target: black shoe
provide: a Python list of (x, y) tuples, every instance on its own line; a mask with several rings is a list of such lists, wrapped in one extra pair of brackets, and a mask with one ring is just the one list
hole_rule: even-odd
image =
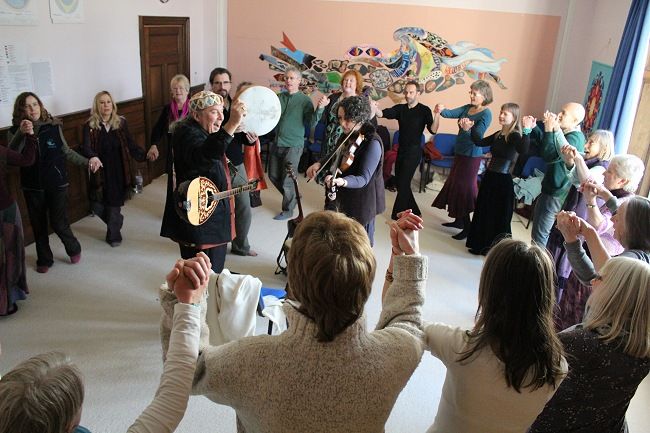
[(459, 233), (457, 234), (452, 236), (453, 239), (459, 240), (463, 240), (467, 238), (468, 234), (468, 230), (464, 229)]
[(442, 226), (447, 227), (462, 229), (464, 228), (464, 223), (462, 219), (455, 219), (454, 221), (446, 223), (442, 223)]
[(476, 249), (471, 248), (467, 251), (470, 253), (474, 255), (482, 255), (482, 253), (481, 251)]

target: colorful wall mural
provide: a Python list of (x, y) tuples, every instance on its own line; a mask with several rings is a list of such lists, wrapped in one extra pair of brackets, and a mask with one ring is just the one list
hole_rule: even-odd
[(401, 101), (403, 88), (407, 81), (414, 80), (420, 83), (424, 93), (438, 92), (479, 79), (491, 81), (502, 89), (507, 89), (499, 74), (506, 58), (495, 58), (493, 51), (471, 42), (461, 41), (454, 44), (450, 43), (439, 35), (419, 27), (401, 27), (393, 32), (393, 40), (400, 44), (385, 55), (383, 50), (375, 44), (361, 44), (350, 46), (339, 58), (327, 60), (297, 48), (284, 32), (280, 47), (270, 46), (270, 54), (261, 53), (259, 57), (275, 73), (270, 84), (274, 87), (281, 86), (283, 71), (290, 65), (302, 71), (303, 79), (302, 90), (309, 94), (316, 90), (326, 94), (339, 89), (341, 76), (347, 69), (355, 69), (363, 76), (367, 93), (376, 100), (389, 96), (394, 101)]

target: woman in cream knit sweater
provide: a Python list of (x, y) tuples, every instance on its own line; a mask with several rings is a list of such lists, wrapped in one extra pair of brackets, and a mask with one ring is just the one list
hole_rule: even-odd
[[(371, 290), (376, 264), (365, 230), (360, 224), (342, 214), (325, 211), (309, 214), (297, 228), (288, 257), (289, 300), (285, 307), (289, 324), (288, 330), (281, 335), (249, 337), (217, 347), (207, 347), (207, 326), (203, 325), (201, 350), (194, 379), (193, 393), (205, 395), (215, 402), (233, 407), (237, 414), (239, 432), (254, 433), (383, 432), (385, 423), (398, 396), (419, 363), (423, 352), (421, 325), (421, 309), (427, 272), (427, 257), (419, 255), (417, 232), (422, 226), (421, 219), (407, 211), (391, 225), (392, 254), (390, 266), (386, 274), (387, 288), (379, 321), (374, 331), (367, 331), (363, 309)], [(164, 310), (170, 315), (176, 302), (174, 293), (162, 291), (161, 298)], [(165, 318), (163, 318), (163, 352), (167, 348)]]

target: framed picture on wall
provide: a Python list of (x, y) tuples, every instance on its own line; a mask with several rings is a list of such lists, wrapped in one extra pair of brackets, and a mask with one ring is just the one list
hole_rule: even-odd
[(601, 116), (601, 109), (605, 99), (610, 82), (613, 69), (613, 66), (607, 65), (599, 62), (593, 61), (592, 66), (587, 85), (586, 94), (584, 102), (586, 113), (583, 125), (583, 131), (586, 135), (593, 130), (598, 128), (599, 121)]

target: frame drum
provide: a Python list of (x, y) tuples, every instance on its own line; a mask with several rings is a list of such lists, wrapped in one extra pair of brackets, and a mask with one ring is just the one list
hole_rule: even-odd
[(254, 133), (259, 136), (266, 134), (272, 130), (277, 124), (280, 118), (281, 112), (281, 107), (280, 102), (276, 94), (271, 89), (261, 86), (252, 86), (243, 91), (238, 99), (244, 103), (246, 107), (246, 115), (243, 119), (242, 124), (243, 131)]

